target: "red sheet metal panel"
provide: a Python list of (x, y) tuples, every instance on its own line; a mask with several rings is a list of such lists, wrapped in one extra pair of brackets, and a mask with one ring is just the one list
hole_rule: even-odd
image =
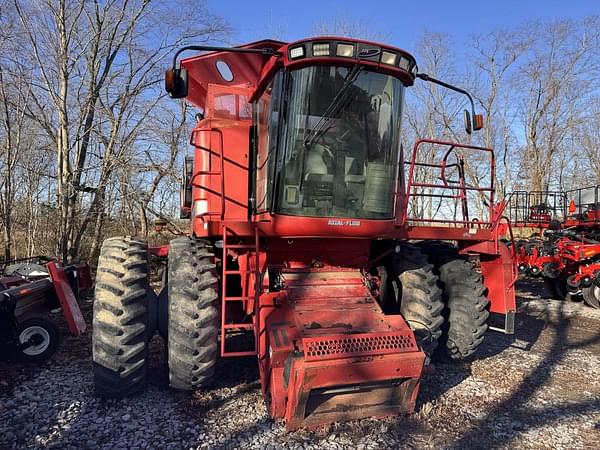
[(332, 335), (321, 337), (303, 338), (302, 345), (304, 349), (306, 361), (316, 361), (352, 357), (391, 354), (401, 352), (418, 351), (417, 347), (411, 332), (389, 332), (385, 333), (368, 333)]
[(413, 333), (401, 317), (384, 315), (365, 282), (360, 271), (334, 267), (308, 269), (287, 269), (281, 272), (285, 290), (280, 292), (277, 302), (280, 306), (270, 313), (267, 322), (267, 336), (262, 343), (259, 357), (261, 362), (261, 378), (271, 416), (285, 419), (288, 430), (303, 427), (314, 428), (334, 421), (373, 416), (378, 417), (411, 412), (414, 407), (425, 356), (419, 349)]
[[(181, 60), (181, 66), (188, 71), (189, 87), (187, 100), (202, 108), (205, 108), (208, 84), (220, 84), (224, 86), (232, 86), (256, 88), (263, 66), (269, 58), (259, 54), (253, 54), (218, 52), (211, 52)], [(243, 48), (269, 48), (276, 50), (286, 44), (281, 41), (264, 40), (240, 46)], [(218, 61), (227, 64), (233, 76), (232, 80), (228, 81), (222, 77), (217, 67)]]
[(347, 358), (325, 361), (307, 361), (303, 358), (295, 358), (291, 364), (287, 392), (287, 401), (285, 418), (288, 431), (301, 427), (312, 428), (336, 421), (368, 417), (381, 417), (413, 412), (424, 361), (424, 354), (417, 351), (359, 358)]
[(49, 262), (47, 265), (54, 288), (61, 305), (64, 316), (67, 321), (70, 331), (77, 336), (81, 335), (86, 329), (86, 325), (78, 304), (67, 278), (64, 269), (58, 266), (56, 262)]
[(488, 289), (488, 297), (490, 301), (490, 311), (496, 313), (504, 314), (516, 312), (516, 305), (514, 285), (518, 277), (518, 273), (516, 268), (510, 251), (506, 245), (502, 244), (498, 246), (500, 255), (481, 255), (481, 270), (483, 275), (484, 283)]

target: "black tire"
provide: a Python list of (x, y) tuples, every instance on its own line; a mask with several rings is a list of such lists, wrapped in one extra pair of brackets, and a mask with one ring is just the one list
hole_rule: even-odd
[(439, 276), (439, 281), (443, 294), (444, 310), (443, 315), (446, 320), (442, 326), (442, 334), (438, 349), (437, 356), (457, 361), (465, 359), (475, 353), (484, 340), (484, 335), (488, 328), (487, 321), (489, 314), (488, 309), (489, 301), (486, 295), (486, 288), (481, 274), (477, 272), (473, 264), (465, 258), (459, 255), (457, 249), (451, 244), (438, 241), (421, 243), (422, 248), (427, 252), (429, 261), (435, 265), (435, 271)]
[[(400, 246), (400, 251), (393, 254), (382, 276), (382, 296), (384, 300), (384, 311), (389, 313), (398, 312), (402, 315), (414, 332), (418, 343), (424, 352), (430, 356), (436, 349), (441, 332), (443, 304), (441, 300), (441, 291), (437, 284), (437, 278), (433, 272), (433, 267), (427, 260), (418, 247), (403, 242)], [(395, 310), (389, 306), (396, 304)]]
[(589, 287), (582, 289), (582, 294), (584, 302), (588, 305), (596, 309), (600, 309), (600, 286), (593, 284)]
[(31, 346), (19, 350), (18, 356), (21, 361), (33, 363), (40, 363), (50, 358), (56, 351), (59, 345), (60, 335), (57, 325), (48, 319), (40, 317), (35, 317), (26, 320), (19, 324), (17, 331), (19, 344), (31, 341)]
[(149, 287), (148, 270), (148, 251), (147, 242), (129, 237), (114, 237), (104, 241), (99, 256), (93, 312), (93, 330), (92, 335), (95, 391), (98, 396), (104, 398), (122, 398), (140, 393), (145, 389), (147, 376), (147, 343), (150, 338), (148, 292)]
[(565, 277), (554, 278), (544, 277), (544, 284), (549, 298), (557, 300), (566, 300), (569, 291)]
[(215, 265), (213, 261), (212, 245), (208, 242), (185, 237), (176, 239), (170, 242), (168, 273), (168, 347), (169, 384), (172, 388), (180, 390), (194, 390), (208, 385), (213, 377), (217, 354), (217, 338), (219, 331), (218, 319), (219, 315), (218, 302), (219, 297), (218, 280)]

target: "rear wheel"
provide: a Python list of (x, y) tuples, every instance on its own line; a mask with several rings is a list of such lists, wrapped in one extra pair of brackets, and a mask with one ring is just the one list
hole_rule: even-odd
[(400, 244), (400, 251), (393, 254), (391, 261), (382, 274), (382, 298), (385, 312), (400, 312), (415, 334), (418, 343), (426, 354), (431, 355), (438, 345), (438, 340), (441, 334), (441, 326), (443, 322), (442, 311), (441, 291), (437, 285), (437, 278), (433, 272), (433, 266), (427, 262), (426, 258), (416, 246), (408, 244)]
[(473, 354), (482, 343), (488, 327), (486, 322), (489, 314), (487, 309), (489, 302), (486, 296), (486, 288), (483, 282), (482, 275), (476, 271), (474, 266), (470, 261), (459, 255), (457, 250), (453, 245), (438, 241), (422, 242), (422, 247), (427, 253), (429, 259), (435, 266), (435, 270), (439, 275), (440, 286), (443, 291), (443, 300), (445, 305), (443, 315), (446, 320), (442, 326), (442, 333), (437, 354), (455, 360), (462, 360)]
[(92, 336), (95, 390), (98, 396), (106, 398), (120, 398), (136, 394), (144, 390), (146, 384), (147, 368), (147, 343), (149, 332), (149, 309), (147, 293), (149, 287), (148, 276), (148, 255), (147, 242), (129, 237), (116, 237), (105, 240), (100, 251), (96, 281), (93, 315), (93, 329)]
[(584, 301), (586, 304), (594, 308), (600, 308), (600, 287), (592, 283), (592, 286), (582, 289), (582, 293)]
[(218, 280), (213, 259), (211, 243), (186, 237), (176, 239), (170, 242), (168, 274), (168, 358), (170, 387), (181, 390), (195, 390), (211, 382), (217, 357), (218, 315)]

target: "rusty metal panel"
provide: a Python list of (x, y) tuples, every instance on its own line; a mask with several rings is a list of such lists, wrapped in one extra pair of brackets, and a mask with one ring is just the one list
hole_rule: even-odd
[(388, 380), (384, 382), (366, 383), (362, 385), (346, 386), (337, 389), (325, 388), (319, 388), (311, 390), (305, 406), (304, 415), (302, 426), (310, 428), (334, 421), (358, 419), (366, 416), (381, 417), (413, 412), (414, 404), (413, 396), (418, 384), (418, 379), (410, 379)]
[(347, 335), (331, 335), (323, 337), (302, 338), (306, 361), (314, 361), (363, 356), (389, 354), (404, 352), (418, 351), (418, 349), (412, 333), (388, 332), (390, 333), (366, 333)]

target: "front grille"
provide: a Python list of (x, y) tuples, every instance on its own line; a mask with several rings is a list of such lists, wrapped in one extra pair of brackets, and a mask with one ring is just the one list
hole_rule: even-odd
[(389, 354), (413, 351), (418, 351), (415, 340), (410, 332), (404, 333), (398, 332), (372, 333), (306, 338), (302, 339), (306, 361), (344, 358), (358, 356)]

